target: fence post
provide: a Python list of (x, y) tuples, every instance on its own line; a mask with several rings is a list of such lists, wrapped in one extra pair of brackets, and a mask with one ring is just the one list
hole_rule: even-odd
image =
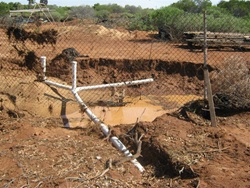
[(204, 71), (204, 100), (207, 99), (208, 101), (209, 109), (210, 113), (211, 123), (212, 126), (216, 126), (216, 116), (215, 111), (213, 98), (211, 85), (210, 81), (208, 68), (207, 63), (207, 47), (208, 49), (207, 42), (207, 25), (206, 12), (205, 10), (203, 15), (204, 31), (204, 63), (203, 67)]

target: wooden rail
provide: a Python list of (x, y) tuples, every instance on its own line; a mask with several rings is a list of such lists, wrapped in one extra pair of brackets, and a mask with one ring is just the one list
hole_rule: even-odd
[[(239, 48), (243, 47), (245, 48), (250, 47), (250, 34), (231, 33), (208, 32), (207, 32), (207, 43), (208, 47), (228, 47)], [(189, 47), (198, 46), (203, 46), (204, 42), (204, 33), (202, 32), (184, 32), (184, 39), (187, 43)]]

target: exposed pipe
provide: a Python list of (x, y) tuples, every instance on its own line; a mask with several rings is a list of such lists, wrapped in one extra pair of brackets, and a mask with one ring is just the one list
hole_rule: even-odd
[(111, 87), (118, 87), (130, 85), (135, 85), (147, 83), (155, 81), (151, 78), (148, 79), (145, 79), (133, 81), (129, 81), (116, 83), (104, 84), (91, 86), (87, 86), (77, 87), (76, 90), (77, 92), (83, 90), (99, 89)]
[[(72, 61), (72, 86), (61, 84), (51, 81), (47, 80), (46, 76), (46, 57), (42, 55), (41, 60), (41, 65), (43, 69), (43, 79), (45, 83), (51, 85), (69, 90), (71, 90), (77, 101), (81, 106), (82, 109), (89, 117), (95, 124), (99, 125), (102, 131), (105, 136), (108, 136), (110, 131), (107, 125), (106, 125), (99, 120), (86, 105), (78, 94), (78, 91), (84, 90), (97, 89), (111, 87), (118, 87), (126, 85), (134, 85), (151, 82), (154, 80), (152, 78), (140, 80), (123, 82), (118, 83), (104, 84), (100, 85), (90, 86), (77, 87), (77, 63), (76, 61)], [(113, 136), (109, 139), (115, 147), (119, 150), (124, 153), (124, 155), (128, 157), (132, 157), (132, 155), (126, 147), (117, 137)], [(144, 172), (145, 170), (143, 166), (136, 160), (138, 159), (134, 159), (130, 161), (138, 168), (140, 172)]]
[(61, 88), (69, 90), (72, 90), (72, 86), (62, 84), (51, 81), (46, 79), (45, 81), (44, 79), (44, 83), (55, 86)]
[(41, 56), (40, 58), (42, 69), (43, 67), (43, 74), (42, 77), (43, 75), (43, 80), (46, 80), (46, 56)]
[[(99, 125), (101, 129), (105, 136), (108, 136), (109, 132), (109, 130), (108, 126), (101, 122), (91, 111), (82, 100), (78, 94), (78, 93), (72, 90), (72, 92), (74, 95), (78, 103), (81, 105), (82, 109), (89, 117), (95, 124)], [(112, 143), (119, 151), (123, 152), (126, 157), (132, 157), (132, 155), (126, 147), (117, 137), (113, 136), (110, 139), (110, 140)], [(140, 172), (144, 172), (145, 170), (143, 166), (135, 159), (134, 159), (130, 161), (138, 168)]]

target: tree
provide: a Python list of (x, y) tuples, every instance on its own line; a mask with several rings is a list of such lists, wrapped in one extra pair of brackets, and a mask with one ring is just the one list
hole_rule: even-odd
[(160, 38), (165, 39), (173, 40), (177, 37), (174, 36), (178, 33), (176, 26), (178, 24), (178, 20), (184, 13), (184, 11), (175, 7), (169, 6), (170, 7), (165, 7), (157, 10), (152, 13), (152, 20), (156, 27), (158, 27), (159, 33)]
[(223, 17), (228, 14), (229, 14), (226, 10), (216, 6), (211, 6), (213, 7), (209, 7), (206, 12), (206, 14), (214, 17), (215, 18), (219, 18)]
[(14, 2), (11, 2), (7, 5), (9, 5), (9, 9), (12, 10), (18, 10), (22, 8), (22, 4), (18, 2), (12, 3)]
[(177, 8), (186, 12), (195, 12), (195, 11), (197, 8), (195, 2), (192, 0), (180, 0), (177, 2), (172, 4), (171, 6)]
[(97, 17), (99, 21), (97, 22), (103, 22), (107, 21), (110, 13), (108, 10), (100, 10), (96, 12), (96, 17)]
[(0, 3), (0, 15), (6, 15), (8, 13), (9, 9), (9, 5), (7, 3), (1, 2)]
[(207, 10), (209, 7), (212, 7), (212, 2), (209, 0), (194, 0), (195, 4), (197, 8), (197, 12), (199, 12), (199, 13), (203, 11), (203, 10)]
[(174, 3), (170, 6), (175, 7), (182, 10), (186, 12), (195, 13), (199, 13), (203, 11), (204, 9), (208, 9), (207, 8), (212, 6), (212, 4), (210, 0), (180, 0), (176, 3)]
[(112, 4), (107, 6), (110, 6), (110, 9), (111, 13), (121, 13), (125, 12), (125, 9), (119, 5), (115, 4)]
[(137, 6), (131, 5), (125, 5), (125, 10), (129, 13), (134, 14), (142, 11), (142, 10), (141, 6), (135, 7)]
[(217, 6), (221, 8), (225, 9), (229, 12), (236, 17), (241, 17), (248, 16), (248, 15), (250, 11), (250, 1), (240, 0), (231, 0), (227, 1), (229, 2), (222, 0)]
[(155, 28), (155, 27), (152, 23), (152, 19), (151, 15), (153, 11), (154, 10), (148, 9), (142, 9), (141, 11), (133, 15), (135, 16), (130, 20), (129, 29), (132, 30), (142, 30), (147, 31), (156, 29)]
[(67, 17), (68, 19), (70, 8), (71, 7), (61, 7), (61, 6), (59, 7), (55, 5), (50, 5), (47, 7), (54, 10), (51, 12), (53, 17), (55, 21), (62, 21), (66, 19)]
[(88, 6), (84, 6), (72, 7), (70, 11), (69, 10), (69, 14), (71, 17), (75, 17), (81, 19), (93, 18), (95, 15), (95, 11), (92, 7), (87, 5)]

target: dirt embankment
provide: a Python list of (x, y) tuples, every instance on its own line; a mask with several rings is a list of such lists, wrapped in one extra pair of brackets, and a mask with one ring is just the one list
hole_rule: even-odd
[[(181, 62), (157, 60), (139, 59), (135, 60), (129, 59), (115, 59), (93, 58), (77, 58), (78, 66), (78, 70), (77, 74), (79, 83), (85, 85), (107, 83), (121, 82), (129, 80), (135, 80), (148, 78), (152, 78), (156, 81), (152, 85), (153, 88), (148, 90), (147, 95), (154, 90), (154, 94), (163, 95), (173, 93), (181, 94), (186, 92), (196, 94), (202, 94), (203, 76), (203, 65), (189, 62)], [(69, 60), (60, 56), (58, 56), (49, 63), (47, 75), (59, 78), (66, 82), (71, 83), (71, 64)], [(209, 66), (209, 70), (212, 72), (213, 68)], [(168, 89), (170, 87), (169, 93), (165, 93)]]
[(218, 119), (220, 127), (198, 126), (190, 122), (181, 120), (167, 114), (155, 119), (152, 123), (140, 122), (135, 125), (121, 125), (113, 128), (112, 133), (117, 135), (133, 154), (137, 150), (133, 141), (135, 134), (142, 135), (142, 144), (141, 155), (138, 159), (146, 170), (142, 175), (130, 162), (124, 163), (117, 167), (113, 167), (102, 176), (106, 168), (106, 163), (111, 160), (119, 160), (124, 157), (108, 142), (102, 140), (103, 136), (98, 127), (91, 125), (86, 128), (65, 129), (61, 125), (61, 120), (54, 118), (24, 118), (6, 119), (1, 117), (0, 127), (1, 143), (0, 161), (2, 165), (0, 183), (3, 187), (9, 186), (20, 187), (24, 185), (46, 187), (65, 187), (69, 186), (76, 187), (93, 187), (97, 185), (103, 187), (207, 187), (237, 187), (248, 188), (250, 181), (249, 177), (250, 173), (249, 159), (250, 153), (248, 134), (249, 134), (249, 113)]
[[(105, 74), (108, 71), (112, 71), (116, 70), (116, 71), (129, 73), (134, 74), (138, 72), (140, 73), (144, 72), (150, 74), (157, 72), (163, 72), (170, 75), (179, 74), (182, 76), (192, 77), (196, 77), (200, 80), (204, 79), (203, 78), (203, 64), (200, 64), (189, 62), (166, 61), (158, 59), (135, 59), (137, 60), (129, 59), (116, 59), (94, 58), (86, 58), (82, 59), (77, 57), (78, 66), (82, 69), (95, 69), (95, 70)], [(55, 74), (60, 77), (60, 74), (54, 70), (59, 70), (68, 71), (64, 73), (70, 75), (70, 70), (71, 66), (70, 62), (65, 58), (63, 58), (59, 55), (51, 61), (48, 71), (52, 71), (48, 74)], [(212, 71), (214, 69), (209, 65), (209, 71)]]

